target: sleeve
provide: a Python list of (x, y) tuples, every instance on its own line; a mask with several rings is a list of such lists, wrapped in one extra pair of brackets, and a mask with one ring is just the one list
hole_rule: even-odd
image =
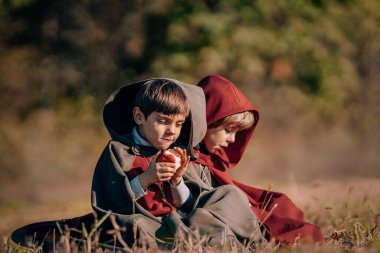
[(173, 200), (174, 205), (178, 208), (182, 206), (185, 202), (189, 201), (192, 196), (192, 195), (189, 189), (182, 179), (180, 183), (176, 186), (172, 186), (171, 184), (171, 192)]
[(136, 177), (130, 181), (130, 185), (133, 192), (134, 192), (136, 200), (137, 200), (147, 194), (146, 190), (144, 190), (141, 184), (139, 177)]

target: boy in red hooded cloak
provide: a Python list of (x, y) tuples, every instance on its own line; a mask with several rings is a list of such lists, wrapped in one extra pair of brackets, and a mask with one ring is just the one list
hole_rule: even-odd
[(259, 117), (259, 113), (252, 104), (241, 91), (236, 88), (235, 85), (228, 80), (218, 75), (211, 75), (202, 79), (198, 84), (204, 91), (206, 98), (206, 112), (208, 129), (205, 137), (202, 142), (200, 149), (201, 153), (196, 162), (202, 167), (209, 170), (208, 181), (211, 187), (216, 187), (222, 185), (234, 185), (241, 189), (247, 196), (252, 210), (262, 225), (261, 229), (267, 240), (275, 240), (280, 243), (291, 247), (295, 242), (310, 243), (323, 242), (324, 238), (319, 228), (315, 225), (305, 222), (303, 212), (285, 195), (281, 193), (269, 191), (248, 186), (231, 179), (227, 169), (235, 166), (240, 160), (257, 124)]

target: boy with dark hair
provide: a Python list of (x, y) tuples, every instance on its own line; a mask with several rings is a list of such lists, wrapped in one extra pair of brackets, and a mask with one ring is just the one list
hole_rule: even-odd
[[(138, 144), (142, 144), (146, 146), (152, 146), (158, 150), (166, 150), (176, 141), (180, 134), (182, 126), (189, 114), (190, 108), (186, 97), (182, 89), (176, 84), (167, 80), (151, 80), (143, 84), (138, 91), (135, 98), (133, 112), (134, 120), (137, 126), (133, 130), (134, 141)], [(190, 158), (182, 148), (175, 147), (175, 149), (180, 156), (181, 165), (176, 169), (174, 163), (162, 162), (153, 159), (148, 169), (136, 177), (133, 176), (135, 172), (129, 169), (130, 178), (136, 178), (131, 181), (132, 189), (138, 199), (143, 195), (147, 194), (146, 189), (152, 193), (154, 190), (150, 185), (168, 181), (174, 186), (171, 190), (175, 207), (180, 207), (191, 194), (183, 182), (182, 177), (187, 167)], [(162, 197), (158, 200), (163, 202), (167, 198), (162, 190)], [(152, 210), (153, 215), (160, 215), (162, 214)], [(168, 204), (166, 200), (163, 204)], [(151, 209), (146, 207), (147, 211)]]
[[(176, 148), (181, 157), (181, 165), (177, 170), (174, 163), (157, 161), (157, 153), (172, 146), (183, 146), (183, 143), (176, 142), (190, 111), (190, 104), (194, 100), (188, 100), (185, 91), (199, 99), (198, 103), (204, 103), (204, 98), (201, 90), (196, 87), (185, 84), (175, 80), (165, 79), (151, 79), (122, 87), (109, 98), (104, 109), (103, 115), (105, 124), (111, 135), (112, 139), (100, 158), (94, 172), (92, 190), (92, 206), (97, 213), (104, 215), (109, 209), (114, 213), (126, 214), (141, 213), (150, 218), (153, 224), (160, 217), (167, 215), (172, 211), (179, 209), (189, 198), (191, 194), (182, 177), (188, 165), (189, 159), (186, 149)], [(192, 147), (194, 139), (198, 143), (204, 133), (188, 141), (186, 148)], [(192, 117), (205, 116), (199, 113)], [(190, 127), (185, 131), (191, 131)], [(170, 185), (165, 183), (170, 181)]]

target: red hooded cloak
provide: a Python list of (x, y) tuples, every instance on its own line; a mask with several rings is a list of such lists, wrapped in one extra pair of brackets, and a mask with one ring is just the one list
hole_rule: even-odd
[(217, 75), (211, 75), (202, 79), (198, 84), (204, 91), (206, 98), (206, 113), (208, 126), (217, 121), (227, 116), (245, 111), (252, 111), (255, 119), (253, 126), (249, 129), (237, 132), (235, 142), (213, 154), (203, 154), (202, 152), (196, 162), (208, 166), (213, 177), (221, 185), (230, 184), (238, 187), (245, 192), (251, 205), (252, 210), (258, 218), (265, 226), (266, 237), (288, 245), (292, 245), (298, 240), (305, 243), (323, 242), (324, 238), (319, 228), (315, 225), (305, 222), (303, 212), (284, 194), (251, 187), (238, 182), (232, 179), (228, 173), (227, 168), (233, 168), (240, 160), (257, 124), (259, 117), (259, 113), (252, 104), (241, 91), (236, 88), (234, 84), (222, 77)]

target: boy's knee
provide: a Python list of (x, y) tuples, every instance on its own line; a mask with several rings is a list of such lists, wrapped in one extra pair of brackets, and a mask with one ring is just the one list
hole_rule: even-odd
[(237, 186), (233, 185), (224, 185), (220, 186), (226, 193), (227, 194), (235, 196), (238, 198), (246, 198), (246, 197), (243, 191), (238, 188)]

